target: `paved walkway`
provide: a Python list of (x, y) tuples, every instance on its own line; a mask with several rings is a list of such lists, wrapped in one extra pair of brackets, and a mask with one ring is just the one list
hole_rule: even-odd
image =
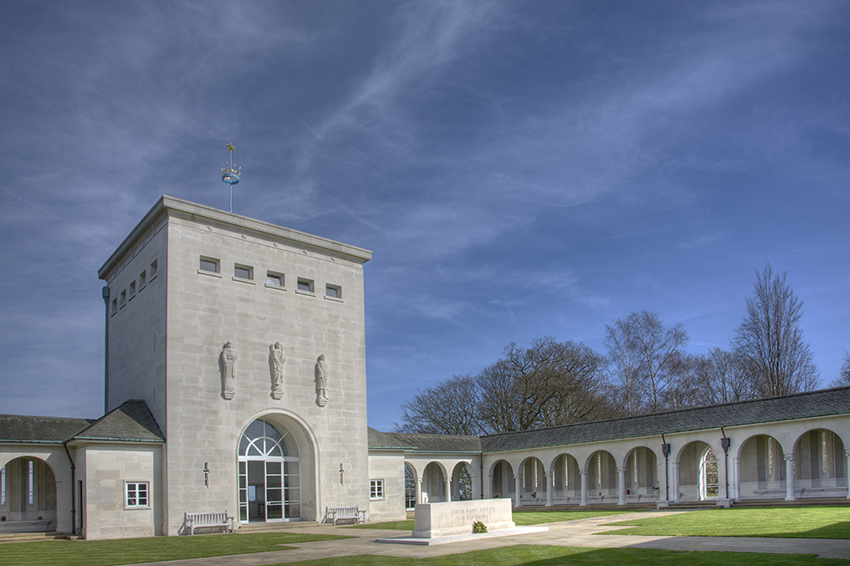
[(366, 554), (386, 556), (423, 558), (448, 555), (521, 544), (588, 547), (593, 548), (646, 548), (678, 550), (759, 552), (769, 553), (812, 554), (827, 558), (850, 558), (850, 540), (762, 538), (716, 537), (665, 537), (592, 534), (629, 528), (625, 527), (604, 527), (600, 525), (619, 519), (628, 520), (671, 514), (675, 512), (653, 512), (649, 513), (630, 513), (628, 517), (620, 516), (599, 517), (574, 521), (546, 524), (550, 530), (546, 532), (431, 546), (417, 546), (377, 543), (374, 539), (398, 537), (400, 530), (347, 529), (342, 527), (322, 526), (298, 529), (297, 533), (322, 534), (334, 534), (356, 537), (351, 539), (293, 544), (298, 549), (273, 552), (150, 563), (144, 566), (254, 566)]

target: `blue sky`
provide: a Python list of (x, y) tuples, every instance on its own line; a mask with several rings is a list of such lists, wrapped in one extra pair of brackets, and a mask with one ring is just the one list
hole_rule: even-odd
[(370, 426), (390, 431), (404, 399), (454, 374), (473, 373), (496, 360), (511, 341), (523, 345), (540, 336), (578, 340), (601, 352), (605, 325), (638, 309), (656, 311), (667, 324), (684, 323), (693, 354), (728, 345), (753, 289), (754, 271), (769, 261), (804, 301), (803, 329), (825, 386), (836, 377), (850, 338), (850, 2), (688, 2), (451, 1), (101, 2), (6, 0), (0, 27), (0, 141), (4, 163), (0, 217), (0, 312), (3, 360), (0, 413), (97, 417), (102, 413), (103, 307), (96, 270), (162, 193), (226, 209), (229, 197), (218, 173), (231, 141), (244, 176), (234, 193), (235, 212), (374, 250), (366, 267), (367, 357)]

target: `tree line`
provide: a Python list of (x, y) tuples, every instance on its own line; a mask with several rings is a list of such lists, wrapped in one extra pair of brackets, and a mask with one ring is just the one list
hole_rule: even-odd
[[(605, 326), (605, 356), (577, 341), (560, 342), (550, 337), (536, 338), (527, 349), (512, 343), (505, 348), (501, 358), (477, 373), (450, 377), (435, 386), (420, 391), (401, 405), (401, 421), (395, 428), (403, 432), (475, 435), (508, 432), (773, 396), (817, 389), (820, 378), (807, 342), (803, 340), (800, 324), (803, 304), (786, 281), (786, 274), (776, 274), (768, 263), (761, 272), (757, 270), (753, 296), (746, 301), (746, 313), (727, 349), (715, 348), (704, 354), (689, 354), (684, 351), (690, 339), (682, 323), (666, 327), (657, 313), (643, 311), (632, 313)], [(850, 353), (846, 352), (840, 376), (832, 385), (850, 385)]]

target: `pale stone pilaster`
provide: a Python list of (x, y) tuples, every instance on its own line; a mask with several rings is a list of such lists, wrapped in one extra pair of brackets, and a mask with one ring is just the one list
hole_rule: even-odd
[(553, 507), (553, 486), (554, 474), (550, 473), (545, 473), (546, 483), (546, 506)]
[(521, 480), (522, 476), (519, 474), (514, 475), (515, 483), (515, 507), (522, 507), (521, 498)]
[(581, 506), (588, 506), (587, 485), (587, 471), (588, 470), (584, 469), (579, 470), (581, 478)]
[(423, 504), (424, 502), (422, 499), (422, 478), (420, 477), (415, 479), (415, 500), (417, 504)]
[(445, 501), (448, 502), (452, 501), (452, 493), (451, 478), (447, 477), (445, 481)]
[(671, 486), (672, 492), (672, 496), (670, 500), (672, 503), (676, 503), (680, 502), (680, 493), (679, 474), (679, 470), (680, 462), (672, 462)]
[(845, 477), (847, 481), (848, 485), (848, 494), (847, 498), (850, 499), (850, 449), (846, 450), (845, 451), (846, 462), (845, 473)]
[(792, 501), (796, 499), (795, 494), (795, 487), (794, 466), (795, 454), (786, 454), (784, 455), (786, 466), (786, 496), (785, 500)]
[(625, 484), (625, 477), (626, 467), (618, 467), (617, 469), (619, 478), (618, 491), (618, 505), (626, 505)]
[(493, 498), (494, 496), (494, 478), (492, 474), (487, 477), (489, 478), (488, 485), (489, 492), (487, 494), (487, 498)]
[(740, 483), (740, 458), (735, 457), (731, 460), (733, 461), (732, 474), (732, 480), (731, 484), (732, 488), (732, 498), (737, 501), (741, 500)]

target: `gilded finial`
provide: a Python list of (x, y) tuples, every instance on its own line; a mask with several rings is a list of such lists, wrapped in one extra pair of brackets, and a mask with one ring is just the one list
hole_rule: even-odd
[(227, 143), (226, 146), (229, 149), (227, 150), (231, 152), (235, 151), (235, 145), (234, 147), (231, 143)]

